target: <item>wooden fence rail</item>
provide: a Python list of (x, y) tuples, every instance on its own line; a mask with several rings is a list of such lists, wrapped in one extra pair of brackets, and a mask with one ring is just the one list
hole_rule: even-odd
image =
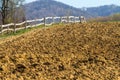
[(0, 34), (2, 34), (2, 33), (7, 31), (11, 31), (15, 32), (22, 29), (26, 29), (32, 27), (38, 26), (42, 25), (47, 26), (51, 25), (55, 23), (67, 23), (70, 22), (71, 23), (82, 22), (80, 23), (85, 22), (85, 18), (82, 16), (78, 17), (74, 16), (64, 16), (62, 17), (45, 17), (40, 19), (30, 20), (25, 21), (20, 23), (12, 23), (4, 25), (0, 25)]

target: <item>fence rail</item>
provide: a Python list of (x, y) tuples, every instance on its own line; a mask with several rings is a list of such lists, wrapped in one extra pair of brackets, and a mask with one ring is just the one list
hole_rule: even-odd
[(2, 33), (7, 31), (11, 31), (15, 32), (22, 29), (26, 29), (32, 27), (38, 26), (42, 25), (47, 26), (51, 25), (55, 23), (67, 23), (70, 22), (71, 23), (82, 22), (80, 23), (85, 22), (85, 18), (82, 16), (78, 17), (74, 16), (64, 16), (62, 17), (45, 17), (40, 19), (30, 20), (25, 21), (20, 23), (12, 23), (4, 25), (0, 25), (0, 34), (2, 34)]

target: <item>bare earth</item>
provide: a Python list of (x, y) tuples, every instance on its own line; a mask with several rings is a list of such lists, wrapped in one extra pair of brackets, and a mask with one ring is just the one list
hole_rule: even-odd
[(110, 22), (112, 23), (87, 23), (81, 24), (77, 23), (75, 24), (60, 25), (48, 28), (38, 29), (40, 30), (34, 30), (25, 34), (12, 38), (10, 38), (6, 40), (0, 40), (0, 80), (120, 80), (120, 23), (114, 22)]

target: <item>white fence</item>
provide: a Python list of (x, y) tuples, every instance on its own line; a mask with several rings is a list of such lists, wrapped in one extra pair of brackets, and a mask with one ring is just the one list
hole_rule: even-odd
[(0, 25), (0, 33), (6, 32), (7, 31), (11, 31), (15, 32), (22, 29), (26, 29), (32, 27), (34, 27), (42, 25), (47, 26), (51, 25), (55, 23), (70, 23), (68, 22), (72, 23), (81, 22), (85, 22), (85, 18), (82, 16), (78, 17), (72, 16), (66, 16), (62, 17), (46, 17), (41, 19), (29, 20), (19, 23), (15, 24), (17, 23), (12, 23), (4, 25)]

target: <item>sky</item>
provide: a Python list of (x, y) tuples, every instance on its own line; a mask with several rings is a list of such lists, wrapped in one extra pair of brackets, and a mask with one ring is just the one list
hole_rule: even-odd
[[(86, 7), (94, 7), (104, 5), (110, 5), (111, 4), (120, 5), (120, 0), (55, 0), (61, 2), (62, 2), (69, 5), (79, 8)], [(36, 0), (26, 0), (26, 2), (31, 2)]]

